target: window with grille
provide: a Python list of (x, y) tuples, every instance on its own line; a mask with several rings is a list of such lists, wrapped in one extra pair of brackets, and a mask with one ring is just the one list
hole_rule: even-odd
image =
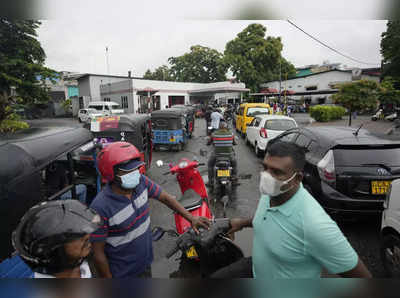
[(128, 108), (128, 97), (126, 96), (121, 96), (121, 105), (123, 109)]

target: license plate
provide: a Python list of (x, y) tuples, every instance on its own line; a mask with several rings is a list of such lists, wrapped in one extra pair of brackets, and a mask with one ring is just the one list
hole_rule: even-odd
[(230, 177), (230, 170), (217, 170), (217, 176), (220, 177)]
[(191, 246), (186, 252), (187, 259), (188, 258), (197, 258), (198, 256), (197, 252), (194, 246)]
[(175, 140), (176, 139), (172, 138), (171, 137), (170, 142), (174, 142)]
[(381, 195), (386, 194), (388, 190), (391, 183), (391, 181), (371, 181), (372, 193), (372, 194), (377, 195)]

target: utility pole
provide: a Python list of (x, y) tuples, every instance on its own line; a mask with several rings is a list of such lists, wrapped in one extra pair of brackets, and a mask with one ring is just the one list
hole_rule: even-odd
[(279, 94), (278, 96), (279, 100), (279, 104), (281, 100), (281, 57), (279, 57), (279, 71), (280, 69), (279, 76)]

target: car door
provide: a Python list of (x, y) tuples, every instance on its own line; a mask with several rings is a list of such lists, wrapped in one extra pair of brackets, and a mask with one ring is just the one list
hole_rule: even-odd
[(255, 145), (255, 141), (256, 142), (259, 135), (260, 127), (260, 123), (261, 125), (262, 119), (257, 117), (252, 121), (251, 134), (251, 138), (250, 143), (253, 145)]
[(256, 118), (254, 118), (252, 122), (248, 125), (247, 130), (247, 138), (252, 145), (254, 143), (253, 136), (253, 127), (256, 121)]

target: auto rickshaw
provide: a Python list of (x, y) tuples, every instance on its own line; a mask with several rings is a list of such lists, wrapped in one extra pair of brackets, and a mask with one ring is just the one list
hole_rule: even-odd
[[(76, 185), (89, 182), (89, 176), (82, 177), (76, 173), (81, 173), (84, 169), (76, 163), (76, 154), (84, 152), (88, 142), (94, 140), (91, 132), (81, 127), (77, 128), (61, 127), (63, 128), (32, 128), (19, 131), (13, 134), (0, 135), (0, 224), (0, 233), (2, 241), (0, 247), (0, 262), (11, 256), (13, 249), (11, 241), (11, 235), (16, 228), (20, 220), (29, 208), (43, 201), (57, 199), (69, 191), (72, 199), (77, 199)], [(56, 166), (65, 166), (66, 182), (56, 190), (51, 190), (45, 180), (48, 175), (49, 168)], [(91, 181), (95, 181), (96, 172), (92, 163), (86, 171), (94, 173)], [(88, 193), (90, 195), (89, 186)]]
[(151, 113), (151, 119), (153, 127), (153, 142), (155, 150), (161, 148), (166, 148), (169, 150), (174, 149), (178, 151), (182, 150), (187, 142), (189, 137), (186, 118), (187, 118), (187, 114), (185, 110), (180, 108), (170, 108), (170, 109), (155, 111)]
[[(153, 147), (152, 140), (152, 127), (150, 115), (144, 114), (123, 114), (123, 115), (103, 117), (98, 117), (83, 126), (93, 133), (95, 143), (100, 143), (103, 147), (113, 142), (120, 141), (125, 141), (131, 143), (140, 151), (142, 160), (145, 164), (147, 170), (151, 164)], [(82, 155), (80, 160), (93, 160), (93, 154), (88, 153), (86, 156)], [(143, 172), (145, 174), (145, 168)]]
[(185, 111), (186, 115), (186, 119), (187, 125), (186, 123), (188, 134), (189, 134), (189, 138), (191, 138), (195, 128), (195, 111), (196, 111), (194, 107), (190, 105), (175, 105), (170, 108), (175, 109), (181, 109)]

